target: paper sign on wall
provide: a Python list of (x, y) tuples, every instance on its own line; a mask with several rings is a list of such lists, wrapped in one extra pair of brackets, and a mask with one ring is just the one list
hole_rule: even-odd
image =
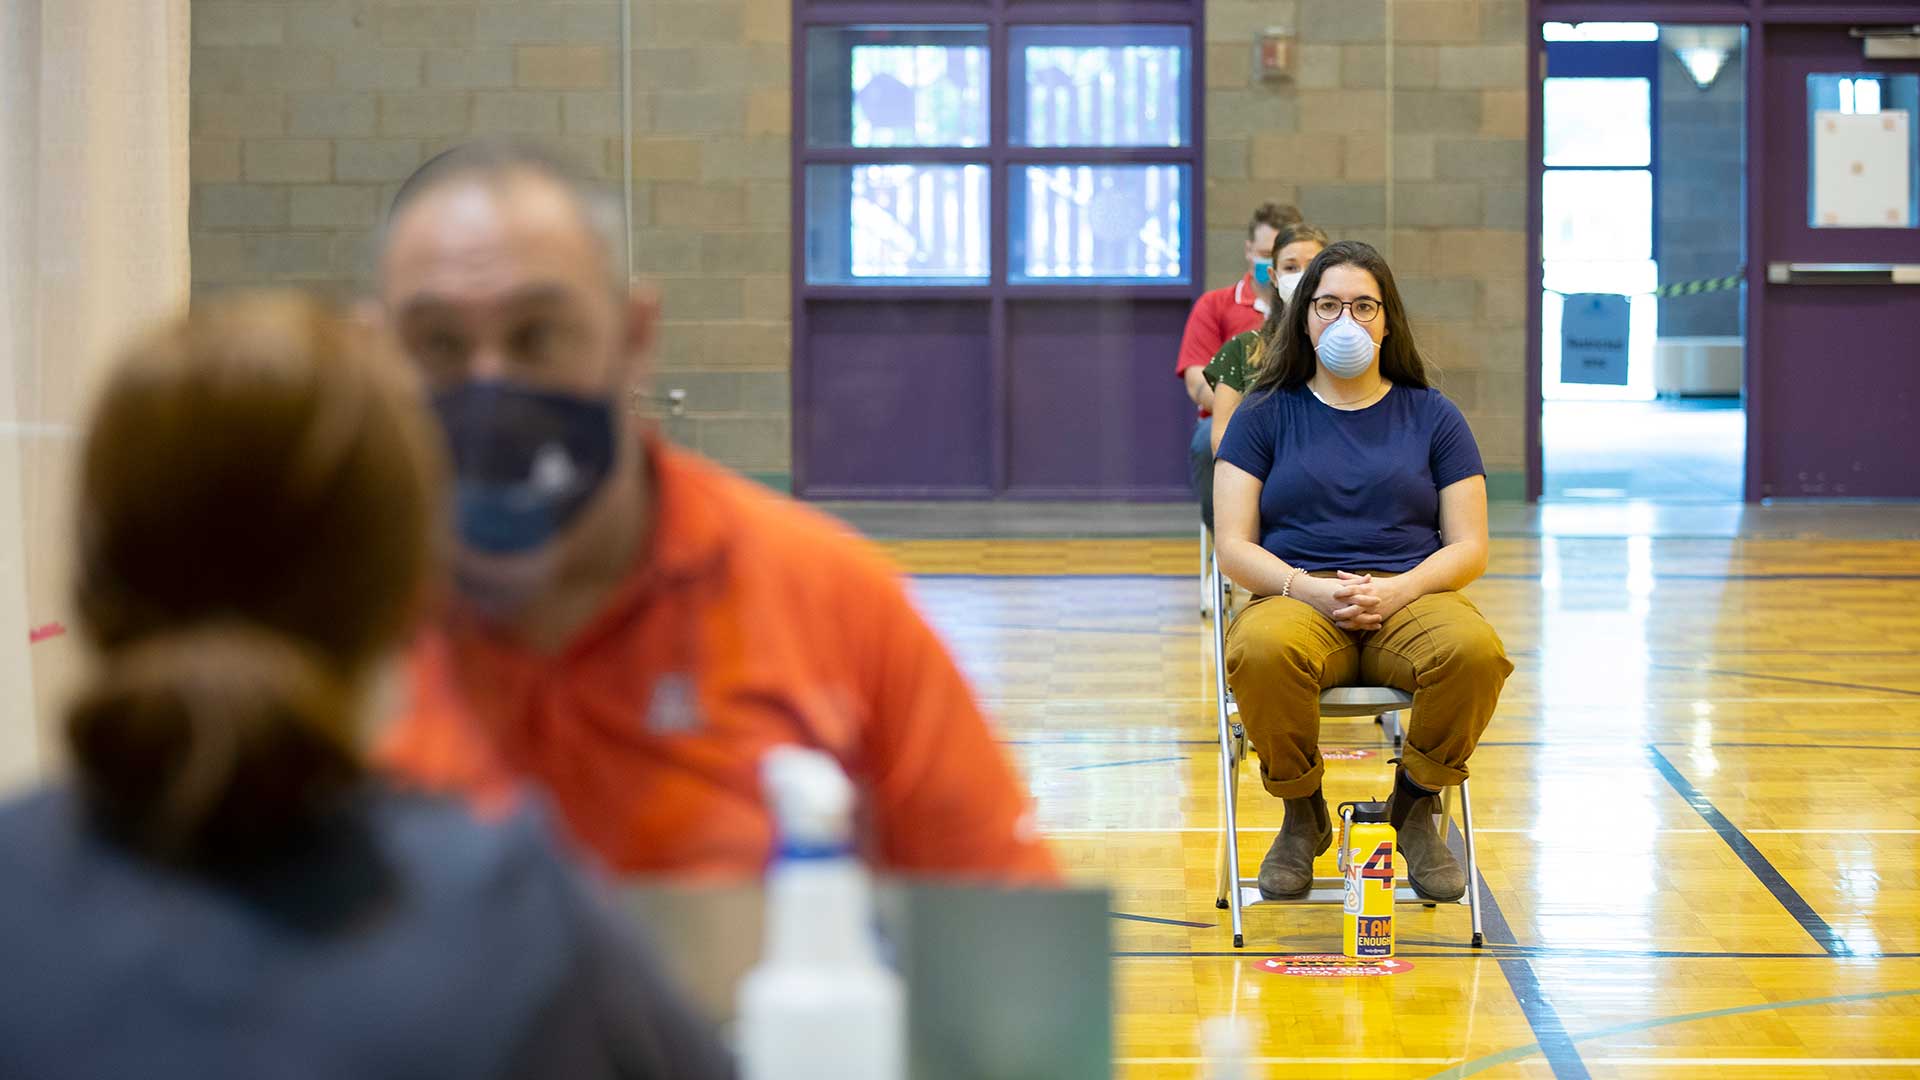
[(1565, 296), (1562, 314), (1562, 383), (1625, 386), (1628, 382), (1628, 348), (1630, 325), (1630, 308), (1628, 297), (1610, 294), (1586, 293)]
[(1817, 112), (1815, 118), (1813, 178), (1815, 197), (1813, 223), (1815, 227), (1886, 228), (1911, 228), (1910, 117), (1904, 109), (1870, 113)]

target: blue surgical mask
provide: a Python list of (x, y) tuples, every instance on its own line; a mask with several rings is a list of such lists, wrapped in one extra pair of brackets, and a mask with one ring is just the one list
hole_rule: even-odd
[(532, 389), (507, 382), (473, 381), (435, 395), (432, 404), (447, 438), (454, 474), (456, 531), (464, 549), (487, 556), (523, 556), (547, 548), (582, 513), (603, 485), (616, 460), (616, 421), (613, 400)]
[(1319, 360), (1333, 375), (1342, 378), (1354, 378), (1364, 373), (1372, 363), (1378, 347), (1367, 331), (1351, 318), (1350, 314), (1343, 312), (1341, 318), (1324, 330), (1316, 347)]
[(1268, 286), (1272, 280), (1272, 267), (1270, 263), (1261, 262), (1255, 264), (1253, 270), (1253, 277), (1256, 284), (1260, 286)]

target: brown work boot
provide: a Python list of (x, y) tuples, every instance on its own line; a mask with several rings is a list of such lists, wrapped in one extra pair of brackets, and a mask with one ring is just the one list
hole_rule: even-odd
[(1306, 895), (1312, 888), (1314, 858), (1330, 849), (1333, 839), (1333, 830), (1323, 792), (1316, 790), (1310, 797), (1284, 800), (1285, 814), (1283, 824), (1260, 867), (1258, 883), (1262, 896), (1270, 900), (1293, 899)]
[[(1396, 839), (1407, 880), (1422, 898), (1440, 902), (1456, 902), (1464, 895), (1467, 885), (1465, 872), (1450, 850), (1434, 816), (1437, 812), (1436, 797), (1429, 796), (1409, 801), (1404, 822), (1398, 829)], [(1395, 798), (1400, 799), (1400, 792), (1396, 789)]]

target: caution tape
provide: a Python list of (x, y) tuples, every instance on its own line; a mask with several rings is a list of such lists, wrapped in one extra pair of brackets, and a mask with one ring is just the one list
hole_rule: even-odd
[(1736, 274), (1723, 277), (1703, 279), (1674, 283), (1660, 286), (1651, 293), (1656, 297), (1665, 297), (1688, 296), (1726, 291), (1737, 289), (1744, 280), (1743, 275)]

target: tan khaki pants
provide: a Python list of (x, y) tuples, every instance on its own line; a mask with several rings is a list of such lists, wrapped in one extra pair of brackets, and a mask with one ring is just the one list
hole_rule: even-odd
[(1513, 670), (1498, 636), (1476, 607), (1457, 592), (1424, 595), (1390, 617), (1378, 631), (1347, 632), (1306, 603), (1293, 598), (1267, 597), (1254, 600), (1230, 625), (1226, 643), (1226, 671), (1249, 741), (1261, 760), (1262, 781), (1269, 792), (1281, 798), (1302, 798), (1319, 789), (1324, 766), (1319, 753), (1319, 695), (1323, 690), (1348, 685), (1386, 685), (1414, 695), (1401, 755), (1412, 781), (1431, 790), (1458, 784), (1468, 776), (1466, 765), (1495, 708), (1505, 679)]

